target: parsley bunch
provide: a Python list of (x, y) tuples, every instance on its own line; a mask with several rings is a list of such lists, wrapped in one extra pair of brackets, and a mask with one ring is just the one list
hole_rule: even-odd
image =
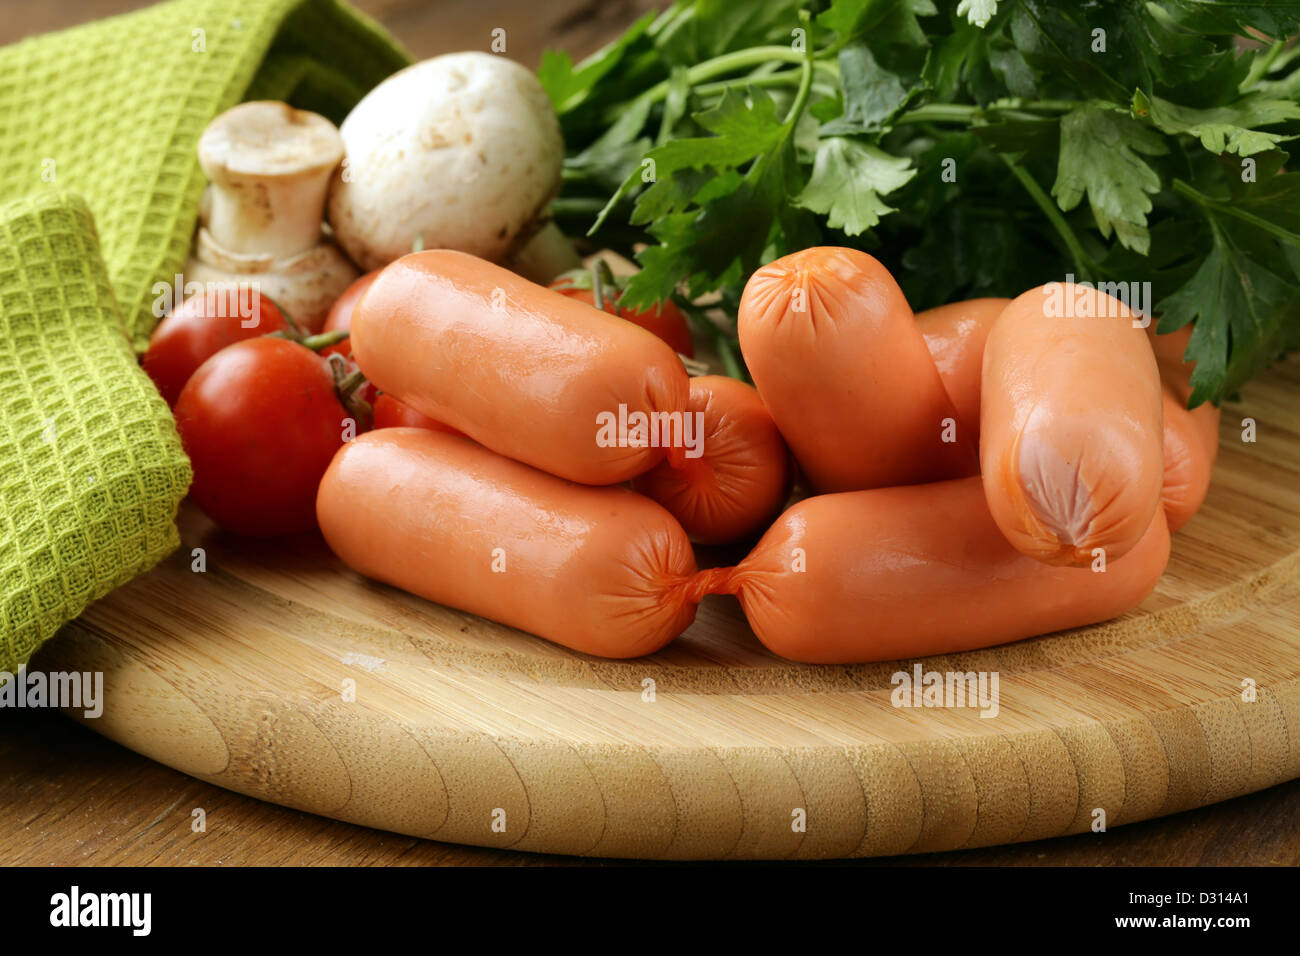
[[(564, 192), (553, 208), (561, 227), (638, 258), (642, 267), (623, 296), (640, 308), (673, 297), (686, 304), (708, 294), (733, 314), (747, 276), (765, 261), (817, 244), (847, 245), (867, 250), (892, 270), (916, 310), (963, 298), (1018, 293), (1049, 280), (1149, 283), (1162, 333), (1195, 322), (1187, 357), (1197, 361), (1191, 405), (1226, 398), (1288, 349), (1300, 347), (1300, 172), (1286, 172), (1288, 142), (1300, 136), (1300, 46), (1287, 42), (1300, 25), (1298, 0), (938, 0), (679, 0), (663, 13), (644, 16), (616, 41), (576, 66), (564, 53), (546, 52), (538, 73), (559, 114), (568, 146)], [(739, 368), (733, 341), (724, 331), (720, 343), (730, 368)]]

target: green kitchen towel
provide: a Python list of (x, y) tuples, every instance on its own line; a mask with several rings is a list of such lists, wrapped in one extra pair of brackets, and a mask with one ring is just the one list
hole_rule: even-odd
[(0, 204), (0, 378), (8, 400), (0, 432), (0, 586), (3, 602), (3, 640), (0, 644), (0, 671), (12, 673), (28, 659), (36, 646), (93, 600), (147, 568), (178, 544), (173, 514), (189, 483), (190, 469), (165, 402), (140, 370), (124, 331), (87, 206), (79, 197), (48, 192)]
[(204, 183), (194, 149), (209, 119), (244, 98), (276, 98), (339, 120), (368, 89), (410, 60), (376, 26), (335, 0), (177, 0), (0, 49), (0, 385), (7, 400), (0, 443), (0, 672), (16, 672), (38, 645), (92, 601), (154, 564), (178, 544), (173, 515), (191, 477), (170, 413), (135, 360), (155, 322), (155, 283), (171, 284), (186, 259)]

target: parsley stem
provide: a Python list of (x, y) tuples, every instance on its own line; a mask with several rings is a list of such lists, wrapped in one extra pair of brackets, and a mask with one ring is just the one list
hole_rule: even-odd
[(1006, 109), (1045, 112), (1069, 112), (1081, 106), (1085, 101), (1056, 100), (1052, 99), (1028, 100), (1021, 98), (1013, 98), (992, 104), (993, 109), (998, 110)]
[(1090, 281), (1096, 266), (1084, 250), (1080, 242), (1052, 200), (1024, 167), (1018, 165), (1005, 155), (998, 154), (1054, 227), (1071, 254), (1078, 276), (1085, 281)]
[(550, 208), (551, 216), (586, 216), (598, 214), (606, 204), (607, 200), (596, 197), (567, 197), (561, 196), (551, 201)]
[(728, 375), (743, 382), (749, 382), (750, 378), (737, 356), (733, 340), (720, 333), (715, 339), (721, 361)]
[[(722, 55), (695, 65), (687, 70), (687, 83), (694, 86), (706, 80), (740, 70), (758, 66), (775, 61), (802, 64), (806, 55), (787, 46), (758, 46)], [(638, 98), (653, 104), (666, 98), (671, 88), (671, 80), (664, 80), (649, 89)]]
[(793, 129), (806, 105), (812, 85), (813, 72), (813, 61), (810, 54), (804, 60), (801, 73), (800, 85), (795, 98), (785, 119), (785, 125)]
[(894, 120), (895, 125), (914, 123), (944, 122), (969, 123), (975, 118), (978, 108), (971, 105), (931, 103), (903, 113)]
[(1015, 118), (1037, 118), (1031, 114), (1067, 112), (1079, 106), (1078, 102), (1055, 100), (1026, 101), (1018, 99), (1007, 99), (981, 107), (965, 104), (930, 103), (905, 112), (894, 121), (895, 125), (938, 122), (947, 122), (971, 124), (985, 114), (994, 113)]
[(737, 342), (736, 337), (707, 316), (707, 309), (698, 305), (679, 292), (673, 292), (670, 298), (685, 316), (692, 327), (711, 339), (726, 373), (730, 377), (747, 382), (751, 381), (743, 365), (736, 352)]
[[(707, 97), (725, 92), (729, 89), (740, 86), (757, 87), (775, 87), (793, 85), (802, 81), (803, 69), (798, 70), (789, 70), (758, 76), (749, 76), (734, 80), (725, 80), (702, 84), (693, 88), (693, 92), (700, 97)], [(828, 97), (834, 95), (835, 90), (827, 86), (814, 84), (816, 88), (825, 92)]]
[(1263, 55), (1256, 52), (1252, 59), (1248, 74), (1239, 85), (1238, 89), (1243, 92), (1247, 91), (1267, 75), (1274, 63), (1285, 48), (1287, 42), (1277, 39)]
[(1191, 199), (1204, 208), (1213, 212), (1239, 219), (1267, 233), (1280, 241), (1300, 248), (1300, 237), (1288, 230), (1268, 220), (1243, 210), (1236, 206), (1222, 203), (1198, 191), (1180, 179), (1173, 179), (1173, 191)]

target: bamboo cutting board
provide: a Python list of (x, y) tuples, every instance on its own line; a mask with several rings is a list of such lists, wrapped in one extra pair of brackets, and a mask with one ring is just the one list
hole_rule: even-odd
[[(1249, 387), (1245, 403), (1226, 406), (1215, 482), (1204, 509), (1175, 539), (1173, 559), (1156, 593), (1137, 611), (1108, 624), (978, 652), (923, 660), (925, 671), (998, 672), (999, 713), (984, 719), (978, 709), (893, 707), (891, 675), (913, 669), (914, 661), (852, 667), (790, 665), (758, 646), (732, 598), (709, 597), (690, 631), (662, 653), (635, 661), (601, 661), (362, 579), (339, 565), (316, 535), (266, 543), (224, 536), (188, 505), (180, 516), (184, 547), (161, 566), (97, 603), (41, 651), (34, 669), (104, 671), (106, 709), (87, 725), (123, 745), (208, 782), (271, 801), (352, 822), (445, 841), (546, 852), (646, 858), (824, 858), (942, 850), (1042, 838), (1167, 814), (1253, 791), (1300, 775), (1300, 365), (1292, 361)], [(1242, 442), (1242, 419), (1256, 422), (1257, 441)]]

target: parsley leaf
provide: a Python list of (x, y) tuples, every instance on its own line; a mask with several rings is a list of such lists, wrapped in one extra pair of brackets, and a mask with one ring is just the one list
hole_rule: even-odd
[(882, 216), (894, 211), (879, 198), (905, 185), (916, 173), (909, 159), (894, 157), (873, 146), (860, 143), (847, 137), (833, 136), (822, 140), (818, 147), (811, 177), (807, 185), (793, 200), (795, 205), (825, 215), (829, 226), (843, 230), (847, 235), (856, 236), (875, 226)]
[(842, 45), (866, 35), (870, 34), (874, 43), (897, 42), (918, 46), (925, 46), (928, 38), (917, 17), (935, 15), (937, 11), (931, 0), (834, 0), (829, 8), (817, 17), (818, 24), (839, 34)]
[(671, 140), (651, 150), (646, 157), (654, 162), (656, 178), (683, 169), (734, 166), (755, 158), (779, 142), (786, 131), (776, 116), (774, 100), (761, 90), (751, 91), (749, 102), (740, 91), (728, 90), (719, 104), (711, 110), (694, 114), (694, 119), (707, 130), (716, 135)]
[(1300, 172), (1275, 175), (1243, 189), (1232, 205), (1236, 210), (1256, 215), (1278, 226), (1291, 234), (1293, 241), (1290, 248), (1300, 247)]
[(841, 51), (839, 57), (843, 110), (842, 115), (826, 124), (821, 131), (823, 135), (878, 131), (893, 118), (907, 103), (920, 94), (922, 88), (919, 75), (906, 78), (879, 65), (869, 48), (863, 44), (854, 44)]
[(1061, 135), (1057, 176), (1052, 192), (1062, 210), (1070, 211), (1087, 195), (1096, 226), (1107, 239), (1113, 231), (1124, 246), (1144, 253), (1148, 250), (1147, 213), (1153, 208), (1149, 194), (1159, 192), (1160, 176), (1137, 154), (1158, 155), (1168, 152), (1164, 142), (1156, 133), (1124, 114), (1087, 105), (1071, 111), (1061, 119)]
[(1157, 97), (1149, 97), (1139, 89), (1134, 95), (1133, 112), (1138, 116), (1148, 116), (1155, 127), (1168, 134), (1188, 134), (1199, 139), (1204, 148), (1216, 154), (1228, 152), (1244, 156), (1275, 148), (1278, 143), (1295, 137), (1256, 130), (1256, 126), (1269, 126), (1300, 118), (1300, 103), (1287, 100), (1266, 98), (1257, 94), (1248, 95), (1230, 105), (1200, 109), (1184, 107)]
[(655, 13), (649, 13), (641, 18), (619, 38), (586, 60), (576, 69), (567, 53), (544, 50), (538, 70), (538, 77), (551, 100), (557, 114), (563, 115), (578, 106), (585, 95), (604, 77), (618, 66), (628, 48), (642, 35), (655, 19)]
[(1254, 258), (1253, 244), (1239, 225), (1214, 221), (1214, 247), (1192, 277), (1179, 291), (1156, 305), (1163, 314), (1159, 324), (1160, 331), (1173, 331), (1200, 317), (1189, 341), (1187, 358), (1197, 363), (1191, 379), (1193, 391), (1189, 401), (1190, 408), (1223, 395), (1235, 394), (1242, 384), (1282, 353), (1286, 345), (1285, 318), (1297, 303), (1297, 287)]

